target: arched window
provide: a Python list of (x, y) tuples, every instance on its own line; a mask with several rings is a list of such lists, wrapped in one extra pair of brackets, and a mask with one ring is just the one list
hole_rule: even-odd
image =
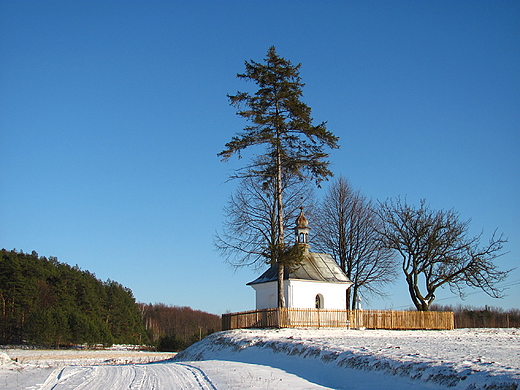
[(316, 309), (323, 309), (324, 307), (324, 299), (322, 295), (321, 294), (317, 294), (315, 300), (315, 305)]

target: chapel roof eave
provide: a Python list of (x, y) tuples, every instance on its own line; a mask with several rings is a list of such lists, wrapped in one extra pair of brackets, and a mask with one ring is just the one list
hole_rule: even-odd
[[(330, 255), (326, 254), (309, 252), (307, 256), (300, 266), (290, 271), (286, 266), (284, 273), (284, 280), (301, 280), (348, 284), (352, 283), (336, 262)], [(275, 263), (258, 278), (246, 284), (253, 285), (275, 281), (278, 279), (278, 269)]]

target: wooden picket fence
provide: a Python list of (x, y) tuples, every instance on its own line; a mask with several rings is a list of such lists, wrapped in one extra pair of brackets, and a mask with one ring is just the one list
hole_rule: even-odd
[(408, 330), (417, 329), (454, 330), (454, 317), (453, 312), (436, 312), (377, 310), (351, 310), (305, 309), (272, 308), (268, 309), (222, 314), (222, 330), (228, 330), (242, 328), (354, 328)]

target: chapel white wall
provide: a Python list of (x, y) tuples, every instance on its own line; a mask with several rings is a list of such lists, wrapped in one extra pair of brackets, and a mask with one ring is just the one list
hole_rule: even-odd
[(324, 298), (323, 309), (335, 309), (346, 310), (346, 291), (350, 284), (321, 282), (301, 280), (291, 280), (289, 283), (289, 293), (291, 304), (290, 308), (315, 308), (316, 295), (320, 294)]
[[(333, 283), (313, 281), (297, 280), (286, 280), (284, 284), (286, 303), (286, 307), (291, 308), (315, 308), (315, 303), (316, 295), (321, 294), (323, 297), (324, 309), (335, 309), (346, 310), (346, 291), (350, 284), (344, 283)], [(256, 309), (277, 308), (277, 281), (270, 282), (252, 285), (256, 292)]]

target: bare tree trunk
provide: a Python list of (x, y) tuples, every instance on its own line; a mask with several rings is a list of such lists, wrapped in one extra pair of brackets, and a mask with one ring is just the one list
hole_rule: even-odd
[[(353, 302), (353, 299), (351, 297), (351, 287), (346, 290), (346, 306), (349, 311), (351, 307), (351, 302)], [(352, 303), (352, 308), (354, 308), (354, 306)]]
[[(342, 205), (338, 205), (339, 212), (338, 215), (339, 224), (338, 228), (339, 230), (339, 235), (338, 239), (339, 249), (338, 253), (340, 262), (340, 267), (351, 281), (351, 266), (347, 267), (347, 244), (346, 240), (347, 234), (345, 227), (345, 219), (346, 217), (344, 208)], [(352, 300), (351, 297), (351, 288), (346, 289), (346, 307), (350, 310)]]
[(354, 285), (349, 289), (349, 290), (353, 288), (354, 289), (352, 295), (352, 302), (351, 306), (352, 310), (358, 309), (356, 307), (356, 303), (358, 295), (358, 287)]
[(416, 276), (415, 279), (411, 273), (410, 275), (406, 275), (406, 278), (411, 299), (414, 305), (418, 311), (429, 311), (429, 304), (422, 296), (419, 290), (418, 286), (418, 282)]

